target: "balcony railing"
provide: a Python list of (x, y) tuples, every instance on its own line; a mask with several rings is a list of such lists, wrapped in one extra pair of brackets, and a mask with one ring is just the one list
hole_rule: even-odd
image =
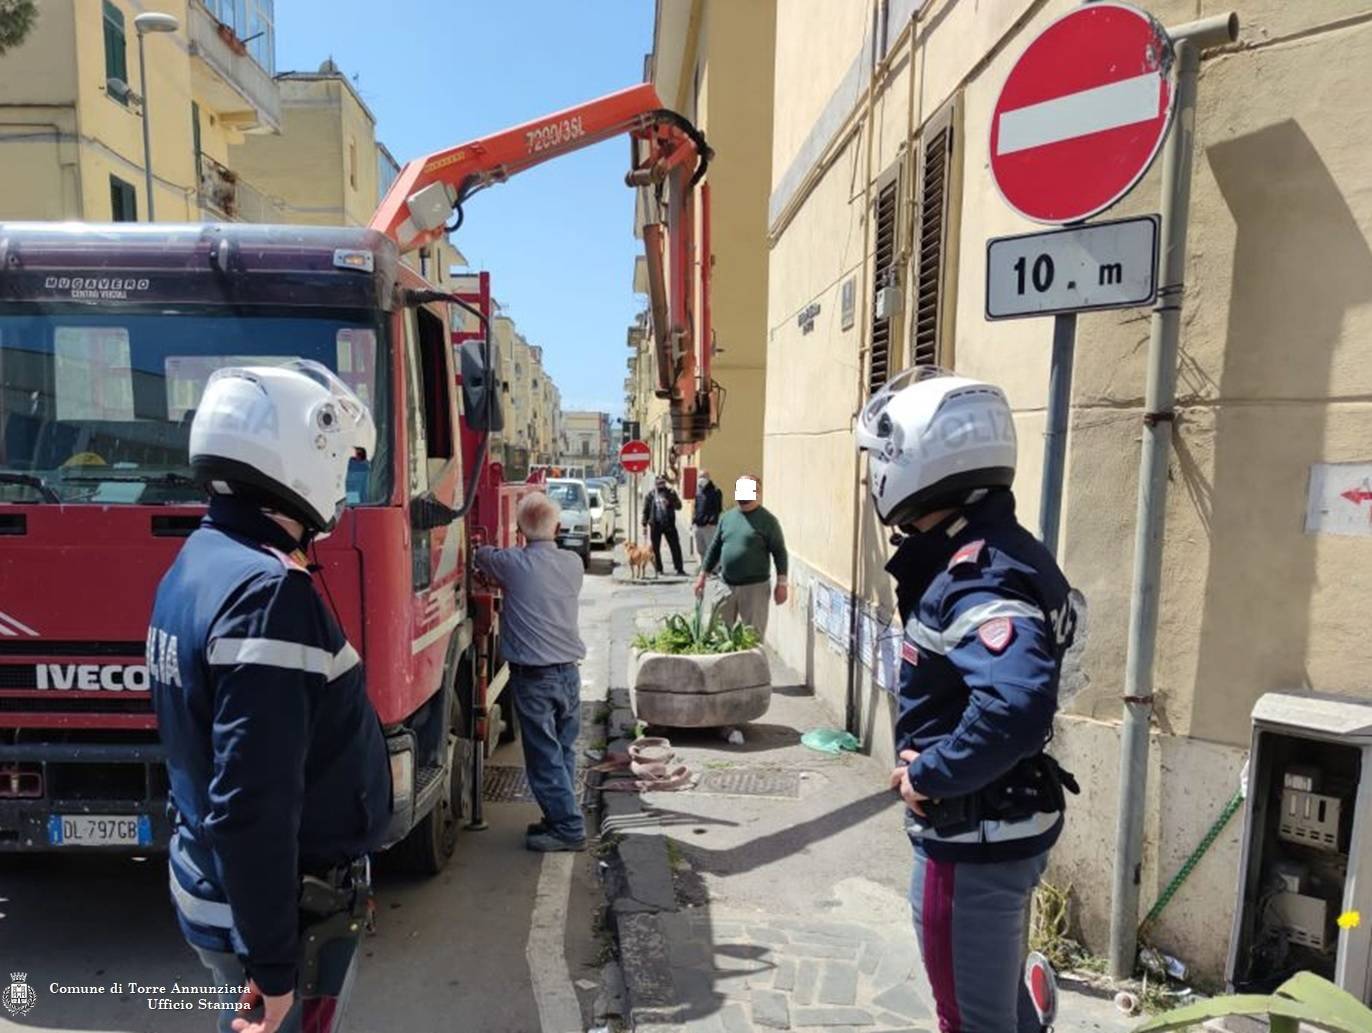
[(198, 195), (201, 209), (205, 215), (219, 220), (255, 223), (279, 223), (285, 221), (285, 203), (258, 190), (242, 180), (238, 174), (207, 155), (201, 154), (197, 160), (200, 171)]

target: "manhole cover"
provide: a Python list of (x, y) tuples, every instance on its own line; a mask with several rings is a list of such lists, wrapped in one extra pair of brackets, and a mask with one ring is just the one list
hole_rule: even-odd
[(800, 773), (795, 771), (744, 769), (714, 769), (705, 771), (700, 775), (695, 791), (721, 795), (750, 796), (798, 799), (800, 795)]
[[(487, 802), (534, 802), (534, 796), (528, 783), (526, 771), (523, 767), (513, 766), (487, 765), (484, 770), (483, 799)], [(579, 769), (576, 774), (576, 784), (578, 796), (584, 806), (587, 796), (586, 771)]]

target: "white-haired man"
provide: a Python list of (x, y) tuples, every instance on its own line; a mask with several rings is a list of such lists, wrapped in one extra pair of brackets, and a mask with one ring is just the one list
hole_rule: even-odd
[(475, 568), (501, 585), (504, 595), (501, 622), (501, 652), (511, 671), (509, 688), (520, 723), (528, 782), (543, 813), (542, 820), (528, 827), (527, 848), (544, 852), (585, 849), (586, 829), (575, 791), (576, 743), (580, 726), (580, 684), (578, 663), (587, 653), (578, 632), (578, 599), (583, 580), (583, 567), (576, 554), (559, 549), (555, 543), (561, 508), (547, 495), (538, 491), (522, 498), (516, 510), (517, 524), (526, 542), (522, 548), (501, 549), (485, 546), (475, 551)]

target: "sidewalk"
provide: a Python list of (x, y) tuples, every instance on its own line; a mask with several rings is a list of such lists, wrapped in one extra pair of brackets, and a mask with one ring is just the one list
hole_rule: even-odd
[[(931, 998), (919, 959), (906, 898), (911, 849), (901, 829), (899, 801), (885, 789), (886, 771), (868, 756), (820, 754), (799, 745), (802, 732), (834, 723), (803, 686), (772, 657), (775, 695), (769, 713), (742, 729), (746, 742), (732, 746), (715, 731), (676, 730), (671, 737), (679, 758), (700, 776), (696, 789), (673, 793), (605, 793), (604, 833), (616, 846), (611, 882), (612, 907), (627, 988), (629, 1028), (654, 1033), (744, 1033), (755, 1030), (838, 1031), (936, 1031)], [(1107, 1000), (1064, 993), (1058, 1032), (1126, 1031), (1138, 1021), (1123, 1018)], [(633, 731), (627, 690), (612, 688), (611, 737)], [(624, 655), (632, 629), (627, 620), (613, 629), (615, 654)], [(662, 604), (678, 603), (682, 590), (662, 588)], [(657, 614), (640, 606), (633, 615), (646, 627)], [(625, 672), (612, 669), (612, 686), (622, 686)]]

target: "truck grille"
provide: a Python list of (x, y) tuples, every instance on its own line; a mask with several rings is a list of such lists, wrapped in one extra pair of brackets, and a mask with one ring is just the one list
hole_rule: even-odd
[(24, 641), (0, 642), (0, 656), (61, 657), (127, 656), (132, 657), (144, 657), (146, 644), (142, 641), (87, 641), (30, 639)]
[(152, 714), (151, 697), (146, 693), (101, 693), (52, 690), (41, 698), (0, 696), (0, 713), (121, 713)]

